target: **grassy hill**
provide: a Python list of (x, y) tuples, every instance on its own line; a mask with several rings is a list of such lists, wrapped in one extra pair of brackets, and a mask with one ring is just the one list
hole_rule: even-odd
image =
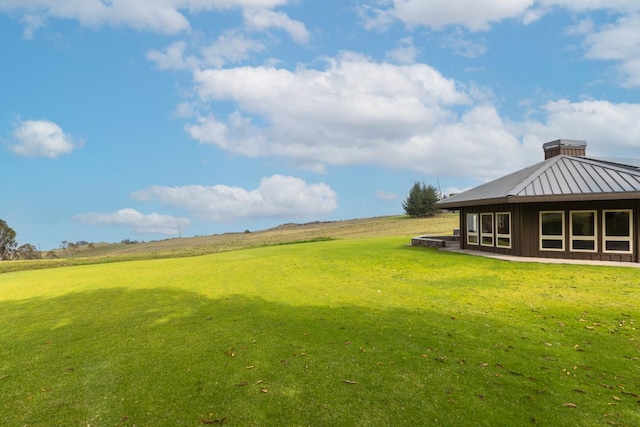
[(186, 238), (174, 238), (158, 241), (132, 244), (116, 243), (95, 243), (91, 249), (88, 245), (80, 246), (78, 251), (71, 254), (60, 250), (54, 251), (58, 258), (33, 261), (22, 261), (0, 262), (0, 273), (30, 269), (50, 268), (63, 266), (80, 265), (141, 259), (152, 259), (190, 256), (272, 245), (311, 241), (392, 236), (402, 236), (411, 237), (422, 234), (452, 234), (453, 228), (458, 227), (458, 214), (448, 214), (427, 218), (413, 218), (406, 216), (392, 216), (298, 224), (284, 224), (274, 228), (260, 231), (229, 233)]
[[(407, 246), (409, 236), (430, 231), (431, 220), (414, 220), (425, 228), (388, 236), (364, 236), (371, 227), (353, 228), (351, 236), (295, 234), (281, 241), (257, 240), (249, 250), (228, 250), (201, 256), (125, 261), (127, 253), (116, 262), (0, 274), (0, 426), (193, 426), (208, 425), (251, 426), (389, 426), (441, 425), (446, 426), (553, 426), (640, 425), (640, 336), (636, 323), (640, 318), (640, 271), (631, 268), (510, 262)], [(374, 219), (392, 230), (400, 219)], [(272, 244), (322, 238), (302, 244)]]
[(94, 253), (85, 246), (73, 256), (95, 256), (158, 252), (163, 253), (208, 253), (252, 247), (311, 240), (397, 236), (412, 236), (423, 233), (442, 233), (451, 234), (454, 227), (458, 227), (458, 214), (448, 214), (429, 218), (413, 218), (406, 216), (392, 216), (333, 221), (319, 221), (300, 224), (296, 223), (284, 224), (270, 229), (251, 232), (247, 231), (186, 238), (174, 238), (161, 241), (133, 244), (98, 244)]

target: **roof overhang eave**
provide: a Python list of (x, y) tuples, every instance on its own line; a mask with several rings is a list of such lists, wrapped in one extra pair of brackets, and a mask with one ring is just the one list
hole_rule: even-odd
[(564, 202), (565, 201), (602, 201), (619, 200), (640, 199), (640, 192), (635, 191), (633, 192), (590, 193), (588, 194), (570, 194), (550, 195), (528, 196), (509, 196), (497, 198), (447, 202), (446, 199), (437, 203), (437, 207), (441, 209), (454, 209), (458, 208), (485, 205), (527, 203)]
[(509, 203), (509, 197), (502, 197), (500, 198), (484, 199), (480, 199), (472, 200), (447, 202), (446, 199), (437, 203), (436, 206), (441, 209), (453, 209), (470, 206), (488, 205), (507, 203)]

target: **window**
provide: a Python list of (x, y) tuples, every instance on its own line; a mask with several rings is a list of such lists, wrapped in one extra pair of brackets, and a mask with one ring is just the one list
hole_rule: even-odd
[(564, 229), (564, 211), (544, 211), (540, 213), (540, 250), (545, 251), (563, 251), (565, 234)]
[(478, 213), (468, 213), (466, 219), (467, 217), (466, 227), (467, 225), (467, 243), (472, 245), (476, 245), (479, 243), (478, 236)]
[(510, 222), (511, 215), (508, 211), (503, 213), (496, 213), (496, 246), (504, 248), (511, 248), (511, 220)]
[(493, 227), (493, 213), (481, 213), (481, 246), (494, 246)]
[(603, 210), (603, 252), (616, 253), (632, 253), (632, 210)]
[(570, 250), (577, 252), (597, 252), (597, 230), (596, 211), (570, 211), (570, 218), (571, 227), (570, 232)]

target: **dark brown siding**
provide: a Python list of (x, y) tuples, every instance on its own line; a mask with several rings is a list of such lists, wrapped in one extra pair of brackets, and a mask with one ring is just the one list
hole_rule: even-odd
[(530, 255), (525, 255), (523, 249), (523, 244), (526, 237), (522, 232), (524, 227), (525, 219), (525, 209), (522, 208), (522, 204), (511, 205), (511, 212), (512, 230), (511, 232), (513, 236), (513, 255), (518, 256), (532, 256)]
[(634, 258), (633, 262), (640, 262), (640, 200), (635, 200), (634, 207), (634, 219), (633, 224), (634, 230)]
[(460, 208), (460, 249), (469, 249), (467, 246), (467, 213), (470, 212), (468, 208)]
[[(640, 244), (640, 200), (619, 200), (615, 201), (538, 203), (516, 204), (502, 204), (468, 207), (460, 209), (460, 248), (525, 257), (556, 258), (629, 262), (639, 262)], [(467, 244), (466, 227), (466, 213), (496, 213), (499, 212), (511, 212), (511, 227), (512, 249)], [(604, 230), (602, 228), (602, 211), (610, 209), (633, 209), (633, 254), (611, 254), (602, 252)], [(569, 237), (570, 217), (569, 212), (575, 210), (597, 210), (597, 232), (598, 252), (573, 252), (569, 250), (570, 241)], [(539, 247), (539, 211), (565, 211), (565, 251), (541, 251)], [(494, 217), (494, 232), (495, 230), (495, 215)]]
[[(528, 256), (544, 258), (555, 258), (631, 262), (636, 262), (638, 258), (638, 220), (638, 201), (632, 200), (621, 200), (619, 201), (585, 202), (543, 203), (530, 204), (522, 205), (525, 209), (525, 218), (523, 222), (522, 236), (523, 256)], [(633, 209), (634, 217), (633, 223), (634, 245), (634, 254), (611, 254), (602, 252), (603, 233), (602, 226), (602, 210), (609, 209)], [(569, 212), (573, 210), (597, 210), (598, 232), (598, 252), (590, 253), (569, 251), (569, 237), (570, 217)], [(539, 211), (555, 211), (565, 211), (565, 251), (539, 251)]]
[[(518, 221), (513, 210), (516, 205), (510, 204), (499, 204), (495, 205), (491, 205), (468, 207), (460, 209), (460, 245), (461, 249), (467, 249), (485, 252), (497, 253), (507, 255), (517, 255), (516, 246), (516, 236), (515, 232), (517, 228), (514, 222)], [(495, 213), (499, 212), (511, 212), (511, 243), (512, 247), (509, 249), (497, 247), (496, 246), (491, 247), (478, 245), (471, 245), (467, 244), (467, 238), (466, 215), (469, 213), (477, 213), (479, 215), (483, 213), (494, 213), (494, 245), (495, 245)], [(478, 221), (480, 222), (480, 217), (478, 217)]]

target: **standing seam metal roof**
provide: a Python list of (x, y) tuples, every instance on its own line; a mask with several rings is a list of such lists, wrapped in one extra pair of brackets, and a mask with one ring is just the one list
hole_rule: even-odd
[(549, 159), (446, 199), (441, 201), (437, 204), (443, 207), (454, 204), (460, 206), (467, 202), (491, 201), (496, 199), (517, 198), (511, 202), (526, 202), (526, 197), (591, 195), (603, 193), (613, 193), (623, 195), (628, 192), (640, 192), (640, 171), (639, 167), (590, 158), (564, 155), (559, 155)]

